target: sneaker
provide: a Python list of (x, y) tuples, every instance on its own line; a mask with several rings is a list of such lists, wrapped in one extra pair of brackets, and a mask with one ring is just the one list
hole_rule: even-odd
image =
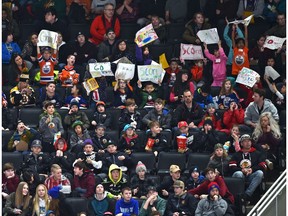
[(273, 167), (273, 162), (272, 162), (268, 159), (265, 160), (265, 161), (267, 165), (270, 170), (273, 170), (274, 166)]

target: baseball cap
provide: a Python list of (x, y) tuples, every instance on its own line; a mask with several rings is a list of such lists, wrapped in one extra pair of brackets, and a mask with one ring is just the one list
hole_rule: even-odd
[(36, 139), (36, 140), (33, 141), (31, 145), (31, 147), (38, 147), (42, 148), (42, 144), (41, 141)]
[(170, 172), (173, 173), (180, 171), (181, 171), (181, 170), (178, 165), (171, 165), (170, 168)]
[(243, 134), (240, 138), (240, 142), (241, 142), (248, 139), (251, 140), (252, 140), (251, 136), (248, 134)]
[(185, 187), (185, 186), (184, 182), (180, 180), (176, 180), (173, 185), (173, 187), (179, 187), (184, 189)]
[(185, 121), (180, 121), (178, 124), (178, 128), (184, 127), (188, 127), (188, 123)]

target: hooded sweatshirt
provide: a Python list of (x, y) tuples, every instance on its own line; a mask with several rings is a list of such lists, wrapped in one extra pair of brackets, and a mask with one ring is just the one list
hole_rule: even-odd
[(105, 191), (104, 192), (102, 199), (99, 199), (95, 194), (92, 200), (90, 201), (89, 206), (89, 211), (93, 211), (94, 214), (91, 214), (97, 216), (102, 216), (107, 211), (109, 207), (109, 203), (107, 195), (109, 194), (107, 193), (109, 192)]

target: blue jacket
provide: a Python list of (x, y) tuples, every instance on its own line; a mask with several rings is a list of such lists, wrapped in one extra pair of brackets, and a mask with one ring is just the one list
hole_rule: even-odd
[(11, 59), (12, 53), (17, 53), (21, 54), (21, 50), (18, 44), (14, 42), (11, 42), (10, 44), (12, 48), (12, 51), (10, 52), (8, 51), (7, 46), (8, 44), (2, 42), (2, 63), (5, 64), (9, 64)]
[(206, 108), (207, 105), (211, 103), (213, 103), (213, 99), (210, 93), (208, 96), (204, 97), (203, 95), (202, 97), (201, 90), (199, 87), (194, 93), (194, 99), (193, 99), (197, 104), (201, 106), (201, 108)]
[(131, 198), (130, 202), (124, 202), (124, 199), (122, 198), (116, 202), (115, 215), (120, 214), (118, 213), (123, 213), (123, 216), (129, 216), (133, 214), (134, 215), (139, 215), (139, 206), (138, 201), (132, 198)]

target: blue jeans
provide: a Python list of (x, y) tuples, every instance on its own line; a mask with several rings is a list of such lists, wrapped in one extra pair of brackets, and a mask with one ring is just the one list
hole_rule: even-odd
[(232, 177), (241, 178), (245, 180), (245, 182), (248, 182), (249, 184), (249, 185), (245, 192), (247, 195), (251, 197), (258, 186), (262, 182), (263, 176), (263, 172), (260, 170), (258, 170), (256, 171), (250, 175), (246, 176), (241, 172), (243, 171), (236, 171), (232, 176)]

